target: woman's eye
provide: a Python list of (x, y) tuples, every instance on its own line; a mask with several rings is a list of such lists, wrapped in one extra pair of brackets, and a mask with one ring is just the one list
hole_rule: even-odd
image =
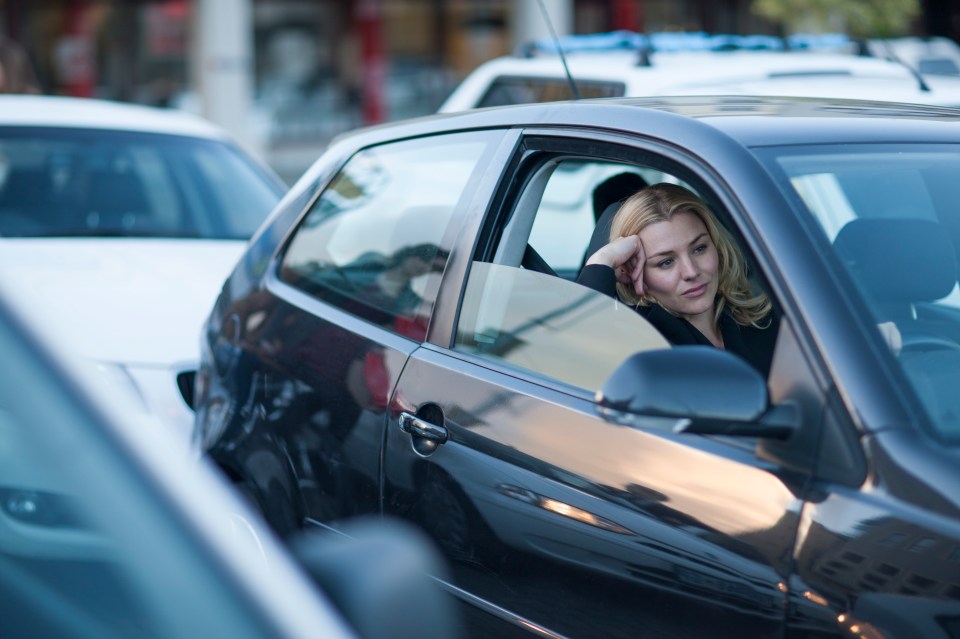
[(671, 259), (665, 259), (658, 263), (657, 266), (659, 268), (666, 268), (670, 266), (673, 262), (673, 260)]
[(706, 244), (703, 244), (698, 246), (693, 250), (694, 254), (701, 254), (705, 252), (707, 248)]

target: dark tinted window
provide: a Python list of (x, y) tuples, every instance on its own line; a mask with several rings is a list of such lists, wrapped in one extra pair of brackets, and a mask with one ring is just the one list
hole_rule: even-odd
[(39, 128), (0, 129), (0, 236), (127, 236), (244, 239), (250, 237), (279, 199), (282, 186), (232, 146), (216, 141), (180, 136), (97, 130)]
[(408, 141), (364, 150), (352, 158), (324, 191), (300, 225), (286, 253), (281, 268), (281, 279), (323, 300), (376, 323), (418, 340), (423, 338), (449, 248), (448, 230), (456, 207), (489, 146), (489, 134), (474, 133)]
[(953, 446), (960, 445), (960, 395), (955, 391), (960, 377), (960, 287), (958, 283), (958, 248), (960, 244), (960, 219), (957, 215), (957, 176), (960, 172), (960, 146), (947, 144), (927, 145), (808, 146), (766, 150), (764, 154), (780, 173), (792, 199), (799, 198), (822, 228), (873, 316), (868, 319), (880, 329), (880, 335), (890, 344), (891, 360), (905, 374), (928, 413), (933, 432)]
[[(505, 77), (495, 79), (476, 107), (487, 107), (526, 103), (535, 103), (568, 100), (575, 98), (567, 78)], [(576, 80), (576, 85), (581, 98), (619, 97), (625, 95), (625, 84), (618, 82)]]

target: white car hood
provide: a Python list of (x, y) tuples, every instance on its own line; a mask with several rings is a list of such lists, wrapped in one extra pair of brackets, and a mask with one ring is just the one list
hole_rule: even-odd
[(0, 239), (0, 275), (6, 290), (33, 320), (56, 332), (81, 355), (98, 361), (140, 366), (163, 366), (197, 361), (199, 354), (200, 332), (224, 282), (246, 246), (244, 241), (214, 240), (149, 240), (147, 239)]

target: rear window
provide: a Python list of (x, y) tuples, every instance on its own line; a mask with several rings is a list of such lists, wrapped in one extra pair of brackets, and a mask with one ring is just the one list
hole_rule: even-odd
[[(481, 107), (488, 107), (527, 103), (537, 103), (575, 99), (570, 84), (566, 78), (502, 76), (495, 79), (476, 106)], [(592, 98), (621, 97), (625, 95), (626, 85), (621, 82), (586, 80), (576, 79), (576, 86), (581, 98), (587, 99)]]
[(0, 235), (11, 237), (145, 237), (231, 239), (248, 239), (280, 198), (282, 184), (236, 148), (220, 141), (184, 136), (105, 130), (85, 130), (49, 127), (0, 128)]

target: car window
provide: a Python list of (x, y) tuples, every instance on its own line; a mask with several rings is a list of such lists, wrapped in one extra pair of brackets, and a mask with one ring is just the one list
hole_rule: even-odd
[(172, 135), (147, 134), (108, 130), (79, 130), (27, 127), (0, 129), (0, 235), (19, 237), (55, 236), (68, 237), (150, 237), (236, 239), (249, 239), (279, 199), (280, 188), (277, 182), (236, 149), (219, 141)]
[[(574, 98), (570, 83), (566, 78), (501, 76), (494, 79), (485, 93), (477, 103), (476, 107), (489, 107), (516, 104), (569, 100)], [(599, 98), (624, 96), (626, 87), (624, 83), (604, 81), (577, 79), (576, 85), (580, 98)]]
[(297, 229), (282, 260), (280, 279), (322, 300), (413, 339), (422, 340), (449, 251), (449, 232), (457, 205), (489, 146), (490, 135), (474, 133), (403, 142), (363, 150), (349, 161), (320, 196)]
[(457, 331), (455, 348), (523, 369), (591, 391), (598, 389), (610, 374), (628, 355), (639, 351), (669, 347), (667, 341), (644, 319), (631, 308), (607, 296), (561, 278), (510, 266), (476, 262), (471, 267)]
[(955, 389), (960, 380), (960, 298), (957, 251), (960, 240), (960, 218), (956, 217), (957, 187), (956, 176), (960, 170), (960, 151), (951, 145), (863, 145), (854, 151), (847, 147), (786, 148), (764, 151), (764, 156), (784, 178), (783, 185), (802, 201), (821, 228), (871, 313), (868, 321), (879, 327), (878, 334), (892, 344), (891, 360), (906, 377), (929, 416), (932, 431), (944, 441), (960, 446), (960, 398)]

